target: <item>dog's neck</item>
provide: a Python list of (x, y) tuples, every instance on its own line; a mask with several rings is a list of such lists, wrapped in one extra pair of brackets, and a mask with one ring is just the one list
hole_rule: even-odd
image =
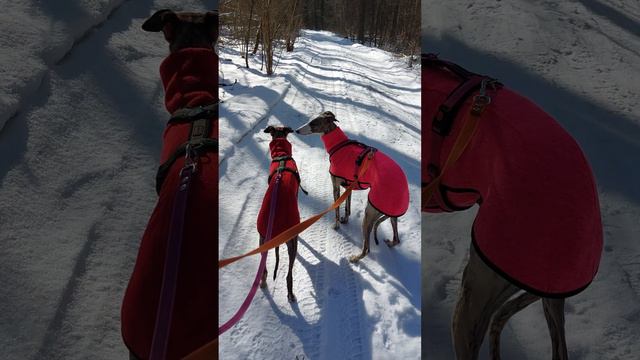
[(165, 90), (165, 105), (168, 111), (172, 113), (181, 108), (208, 105), (218, 101), (218, 57), (212, 49), (198, 48), (187, 48), (172, 53), (160, 64), (160, 72)]
[(321, 138), (325, 146), (326, 151), (329, 152), (336, 146), (345, 141), (349, 140), (345, 133), (342, 131), (340, 127), (333, 125), (336, 127), (332, 131), (325, 133)]
[(323, 134), (327, 134), (331, 132), (337, 128), (339, 128), (334, 122), (330, 122), (326, 124), (326, 129), (324, 129)]
[(292, 146), (290, 142), (285, 138), (276, 138), (271, 141), (269, 145), (272, 159), (285, 156), (292, 156)]

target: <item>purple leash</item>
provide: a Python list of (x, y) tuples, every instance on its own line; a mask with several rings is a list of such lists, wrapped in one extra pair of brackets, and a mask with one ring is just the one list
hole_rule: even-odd
[(165, 360), (169, 341), (169, 336), (176, 290), (181, 247), (184, 231), (184, 221), (187, 208), (187, 204), (189, 189), (192, 178), (196, 172), (196, 164), (190, 157), (190, 150), (187, 148), (187, 155), (185, 161), (185, 165), (180, 172), (180, 183), (175, 198), (171, 216), (171, 220), (169, 230), (169, 238), (166, 251), (162, 284), (153, 337), (150, 355), (150, 360)]
[[(257, 291), (260, 281), (261, 276), (265, 269), (267, 255), (266, 251), (261, 253), (261, 258), (258, 270), (252, 286), (246, 298), (238, 310), (233, 316), (233, 317), (221, 326), (218, 331), (218, 335), (221, 335), (237, 323), (244, 315), (248, 309)], [(275, 218), (275, 214), (278, 191), (282, 174), (278, 172), (275, 182), (275, 185), (272, 194), (270, 206), (267, 230), (265, 238), (265, 242), (269, 241), (272, 237), (273, 225)]]

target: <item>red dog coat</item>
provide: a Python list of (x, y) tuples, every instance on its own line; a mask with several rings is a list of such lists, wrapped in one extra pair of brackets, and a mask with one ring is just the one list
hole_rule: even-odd
[[(369, 203), (380, 212), (391, 217), (400, 217), (408, 210), (409, 198), (408, 182), (404, 173), (397, 163), (380, 151), (376, 151), (370, 166), (359, 182), (360, 186), (353, 190), (360, 190), (370, 188), (368, 196)], [(354, 181), (358, 171), (356, 160), (365, 148), (360, 144), (353, 144), (343, 145), (349, 140), (342, 130), (338, 127), (321, 137), (327, 151), (330, 155), (330, 174), (343, 179), (350, 183)]]
[[(444, 174), (440, 188), (428, 204), (423, 204), (423, 210), (431, 212), (460, 210), (478, 203), (480, 207), (473, 226), (473, 244), (485, 262), (504, 277), (524, 289), (542, 296), (565, 297), (580, 292), (592, 281), (598, 268), (602, 247), (602, 228), (597, 191), (591, 169), (577, 143), (556, 121), (530, 101), (506, 88), (488, 92), (492, 99), (480, 119), (476, 133), (458, 161)], [(422, 75), (422, 180), (428, 181), (427, 164), (431, 157), (431, 146), (437, 135), (432, 130), (433, 120), (440, 106), (462, 80), (453, 73), (437, 66), (423, 66)], [(444, 139), (439, 162), (444, 163), (463, 124), (462, 115), (469, 112), (472, 95), (463, 104), (454, 122), (450, 136)]]
[[(276, 205), (276, 213), (273, 226), (272, 235), (274, 237), (289, 228), (300, 223), (300, 218), (298, 206), (298, 199), (299, 177), (296, 175), (297, 171), (296, 162), (292, 159), (285, 160), (285, 167), (292, 170), (286, 171), (282, 171), (282, 176), (279, 187)], [(264, 197), (257, 220), (257, 228), (261, 237), (265, 238), (266, 236), (269, 218), (270, 205), (276, 180), (276, 172), (279, 166), (279, 161), (272, 161), (269, 172), (270, 176), (269, 185)], [(271, 141), (269, 145), (272, 159), (280, 157), (292, 157), (292, 146), (290, 142), (284, 138), (278, 138)]]
[[(201, 154), (196, 175), (192, 180), (185, 220), (179, 272), (167, 354), (167, 359), (180, 359), (217, 337), (218, 311), (218, 275), (216, 259), (218, 259), (218, 156), (215, 151)], [(141, 242), (137, 259), (122, 305), (122, 336), (129, 350), (142, 359), (148, 359), (151, 346), (161, 285), (172, 209), (180, 172), (185, 160), (181, 158), (173, 164), (161, 189), (158, 201), (149, 221)], [(200, 49), (193, 48), (178, 51), (168, 56), (159, 67), (166, 94), (165, 101), (167, 110), (172, 113), (181, 108), (211, 104), (218, 101), (218, 56), (210, 49)], [(190, 123), (176, 123), (168, 125), (164, 132), (161, 163), (165, 162), (177, 148), (189, 138)], [(210, 137), (218, 138), (217, 119), (213, 119)]]

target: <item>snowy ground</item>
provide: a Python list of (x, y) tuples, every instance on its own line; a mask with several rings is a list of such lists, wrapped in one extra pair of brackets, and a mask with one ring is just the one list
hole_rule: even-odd
[[(566, 307), (568, 342), (571, 359), (637, 359), (640, 352), (640, 229), (640, 108), (638, 104), (640, 93), (640, 4), (637, 0), (515, 1), (422, 0), (423, 50), (438, 53), (474, 71), (492, 75), (531, 98), (556, 117), (582, 146), (595, 172), (599, 189), (605, 236), (605, 247), (599, 272), (593, 284), (585, 291), (569, 300)], [(453, 358), (450, 336), (450, 322), (463, 268), (467, 260), (470, 229), (475, 209), (464, 213), (424, 216), (423, 232), (425, 239), (423, 258), (423, 353), (428, 360)], [(512, 319), (503, 335), (503, 357), (509, 359), (549, 359), (550, 342), (540, 303), (536, 303)]]
[(131, 272), (141, 236), (155, 202), (154, 178), (159, 156), (161, 134), (167, 117), (163, 107), (163, 92), (158, 73), (159, 64), (169, 50), (161, 35), (142, 32), (139, 25), (155, 10), (166, 7), (177, 9), (212, 9), (218, 2), (193, 0), (87, 1), (30, 1), (4, 2), (0, 20), (0, 125), (17, 111), (0, 132), (0, 337), (2, 359), (125, 359), (128, 355), (120, 337), (120, 306), (125, 287)]
[[(226, 83), (238, 82), (222, 92), (220, 183), (220, 257), (242, 254), (258, 245), (256, 219), (266, 187), (270, 157), (268, 150), (270, 136), (261, 131), (269, 124), (281, 124), (297, 128), (313, 115), (328, 110), (335, 113), (343, 130), (351, 137), (376, 147), (396, 160), (406, 173), (410, 184), (411, 202), (409, 212), (398, 221), (402, 245), (393, 249), (374, 245), (368, 257), (353, 266), (345, 258), (360, 251), (362, 244), (361, 227), (367, 192), (354, 192), (351, 221), (338, 231), (332, 230), (332, 215), (328, 215), (301, 235), (294, 270), (294, 289), (299, 302), (288, 303), (286, 293), (286, 246), (281, 249), (280, 269), (275, 283), (270, 278), (268, 291), (259, 291), (244, 319), (220, 338), (221, 357), (225, 359), (387, 359), (416, 358), (420, 352), (420, 218), (419, 209), (420, 77), (418, 69), (407, 69), (406, 62), (380, 50), (355, 44), (325, 32), (304, 31), (293, 53), (282, 55), (275, 77), (265, 77), (259, 70), (259, 59), (251, 59), (251, 70), (246, 70), (237, 49), (227, 44), (221, 50), (222, 79)], [(309, 196), (300, 193), (299, 202), (302, 219), (328, 208), (332, 200), (327, 154), (318, 135), (302, 137), (292, 134), (293, 154), (298, 163), (303, 185), (309, 192)], [(220, 273), (220, 322), (226, 321), (244, 299), (257, 270), (258, 256), (231, 265)], [(388, 239), (391, 235), (390, 225), (387, 221), (379, 229)], [(275, 260), (271, 251), (267, 265), (271, 276)]]

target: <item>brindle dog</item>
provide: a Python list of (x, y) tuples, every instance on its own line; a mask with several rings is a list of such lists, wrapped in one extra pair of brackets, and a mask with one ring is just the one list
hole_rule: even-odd
[[(360, 254), (349, 257), (350, 262), (355, 263), (365, 257), (370, 251), (370, 237), (372, 230), (376, 244), (378, 243), (377, 230), (380, 224), (389, 218), (393, 231), (393, 236), (392, 240), (385, 239), (384, 242), (390, 247), (394, 247), (400, 243), (397, 224), (399, 218), (388, 216), (382, 213), (368, 202), (367, 205), (362, 225), (363, 239), (363, 248)], [(338, 121), (331, 112), (324, 112), (296, 130), (299, 135), (320, 134), (328, 134), (338, 126), (334, 123)], [(347, 224), (351, 213), (351, 193), (345, 203), (345, 212), (344, 217), (340, 217), (340, 207), (336, 208), (335, 213), (335, 218), (334, 229), (339, 229), (340, 223)], [(347, 187), (343, 178), (331, 175), (334, 202), (340, 197), (340, 187)]]

